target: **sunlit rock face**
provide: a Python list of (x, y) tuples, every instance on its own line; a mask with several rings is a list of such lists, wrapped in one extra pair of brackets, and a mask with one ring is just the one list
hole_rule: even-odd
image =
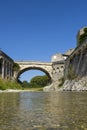
[(66, 80), (63, 85), (61, 89), (59, 90), (66, 91), (87, 91), (87, 77), (82, 77), (84, 78), (71, 80)]

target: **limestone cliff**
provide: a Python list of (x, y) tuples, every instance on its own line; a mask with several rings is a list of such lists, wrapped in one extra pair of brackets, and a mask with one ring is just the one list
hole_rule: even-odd
[(61, 90), (69, 90), (73, 91), (74, 90), (78, 91), (87, 90), (87, 39), (85, 39), (81, 45), (77, 47), (69, 57), (69, 59), (68, 57), (65, 63), (65, 68), (64, 75), (65, 81)]

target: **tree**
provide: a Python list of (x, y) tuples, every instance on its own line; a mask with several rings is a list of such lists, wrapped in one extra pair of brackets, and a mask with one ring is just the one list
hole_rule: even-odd
[(30, 81), (30, 85), (33, 87), (42, 87), (46, 86), (49, 82), (49, 80), (48, 76), (44, 75), (45, 76), (37, 76), (33, 77)]
[(13, 68), (14, 71), (18, 71), (20, 68), (19, 64), (18, 64), (14, 62), (13, 67)]
[(22, 83), (22, 87), (27, 88), (29, 88), (29, 83), (27, 81), (23, 81)]

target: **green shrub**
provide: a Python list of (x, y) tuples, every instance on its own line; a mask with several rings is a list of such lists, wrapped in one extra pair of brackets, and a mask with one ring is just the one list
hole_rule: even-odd
[(15, 81), (10, 81), (2, 79), (0, 79), (0, 90), (13, 89), (22, 89), (21, 85)]
[(43, 87), (47, 85), (50, 81), (48, 77), (49, 76), (44, 75), (42, 76), (36, 76), (31, 79), (29, 84), (30, 84), (31, 87), (36, 87), (34, 88), (39, 87)]

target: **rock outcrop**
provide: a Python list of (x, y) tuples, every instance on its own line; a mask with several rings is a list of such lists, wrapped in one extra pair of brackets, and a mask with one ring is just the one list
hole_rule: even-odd
[(87, 77), (82, 77), (84, 78), (71, 80), (66, 80), (63, 85), (61, 89), (59, 90), (64, 91), (85, 91), (83, 90), (87, 91)]

